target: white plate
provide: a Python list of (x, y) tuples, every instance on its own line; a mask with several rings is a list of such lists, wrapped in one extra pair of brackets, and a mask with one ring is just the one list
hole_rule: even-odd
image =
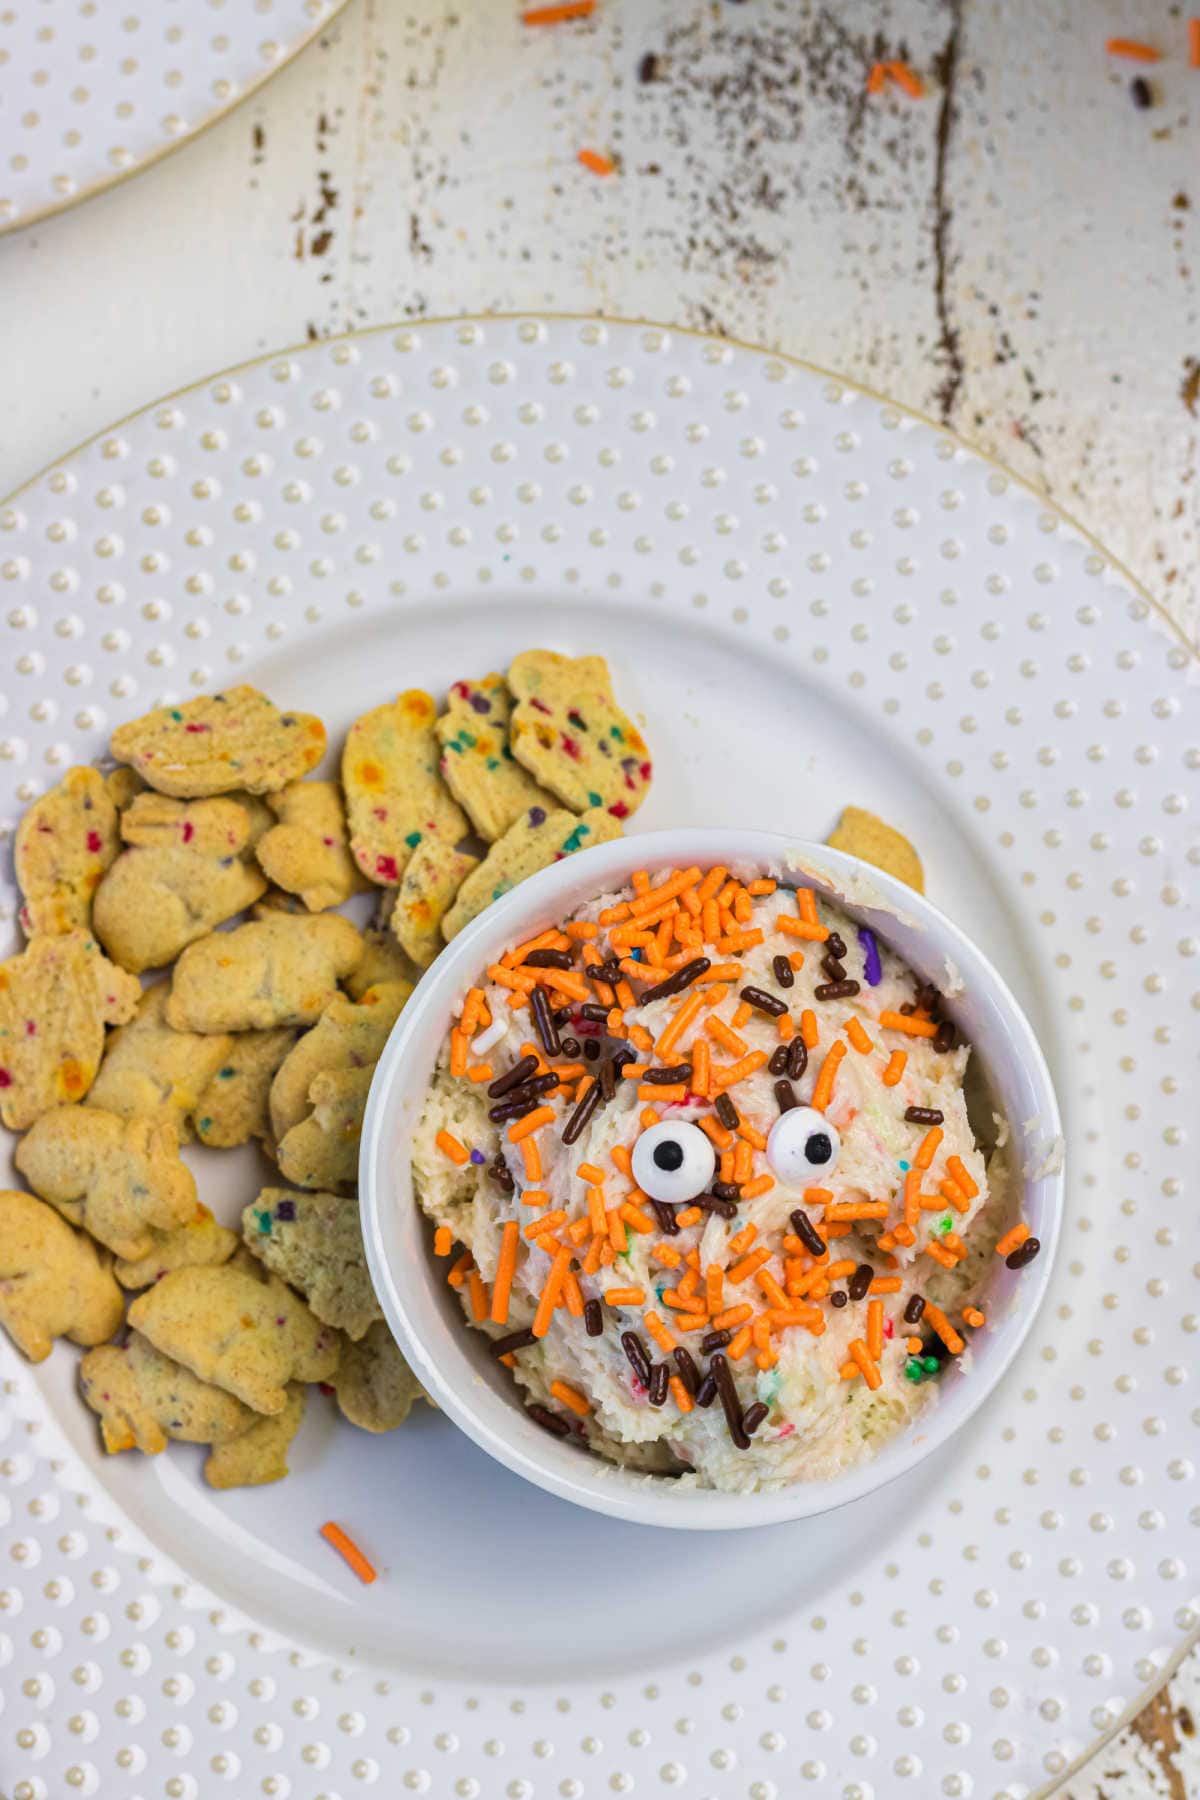
[(347, 0), (105, 0), (8, 0), (0, 9), (0, 232), (22, 227), (96, 193), (153, 162), (230, 111), (325, 28)]
[[(41, 476), (0, 514), (4, 655), (0, 819), (7, 828), (68, 762), (100, 754), (112, 725), (158, 701), (242, 678), (324, 714), (334, 733), (394, 689), (485, 671), (532, 642), (607, 654), (625, 704), (644, 713), (659, 775), (638, 827), (724, 820), (822, 838), (846, 800), (867, 804), (911, 834), (925, 858), (930, 893), (993, 957), (1044, 1037), (1068, 1126), (1069, 1216), (1049, 1300), (1008, 1382), (948, 1452), (883, 1494), (822, 1520), (693, 1547), (565, 1507), (514, 1480), (433, 1415), (380, 1442), (353, 1432), (316, 1396), (285, 1485), (217, 1497), (203, 1488), (195, 1452), (101, 1459), (65, 1348), (34, 1372), (9, 1349), (0, 1511), (4, 1620), (0, 1772), (15, 1796), (342, 1795), (368, 1788), (519, 1799), (682, 1788), (711, 1800), (772, 1796), (1027, 1795), (1060, 1774), (1116, 1724), (1194, 1634), (1190, 1238), (1181, 1210), (1189, 1044), (1186, 802), (1199, 757), (1188, 745), (1188, 653), (1146, 600), (1062, 516), (934, 427), (800, 364), (664, 329), (569, 320), (502, 319), (379, 331), (252, 364), (135, 417)], [(233, 1212), (257, 1176), (250, 1154), (196, 1156), (205, 1194)], [(331, 1515), (358, 1536), (384, 1575), (363, 1591), (315, 1535)]]

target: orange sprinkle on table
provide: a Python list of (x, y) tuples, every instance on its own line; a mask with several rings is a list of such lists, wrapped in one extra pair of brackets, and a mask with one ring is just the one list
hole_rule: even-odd
[(320, 1528), (320, 1534), (338, 1553), (363, 1583), (369, 1585), (377, 1579), (377, 1572), (369, 1560), (344, 1530), (333, 1521), (326, 1521)]
[(1192, 17), (1188, 22), (1189, 65), (1193, 68), (1200, 69), (1200, 17)]
[(450, 1161), (459, 1166), (466, 1164), (469, 1159), (469, 1154), (461, 1141), (443, 1128), (436, 1134), (435, 1145)]
[(1147, 63), (1152, 63), (1162, 60), (1162, 52), (1153, 46), (1142, 41), (1121, 37), (1111, 37), (1106, 42), (1105, 47), (1107, 54)]
[(863, 1340), (855, 1338), (848, 1346), (849, 1356), (870, 1390), (877, 1389), (881, 1384), (881, 1375)]
[(907, 1053), (898, 1049), (892, 1051), (888, 1063), (882, 1073), (881, 1079), (884, 1085), (890, 1087), (897, 1085), (902, 1078), (907, 1059)]
[(1021, 1222), (1000, 1238), (995, 1245), (995, 1254), (1005, 1257), (1010, 1254), (1026, 1241), (1030, 1235), (1030, 1228), (1026, 1223)]
[(445, 1257), (449, 1255), (453, 1244), (453, 1234), (449, 1226), (443, 1225), (436, 1229), (434, 1237), (434, 1254), (439, 1257)]
[(890, 60), (883, 65), (885, 73), (911, 98), (923, 97), (924, 85), (919, 76), (905, 62), (898, 60)]
[(593, 150), (585, 148), (577, 151), (577, 161), (595, 175), (603, 177), (613, 174), (616, 169), (616, 165), (609, 157)]
[(511, 1287), (516, 1265), (520, 1228), (516, 1221), (506, 1221), (502, 1229), (500, 1250), (492, 1293), (490, 1314), (493, 1323), (505, 1324), (508, 1318)]
[(904, 1014), (888, 1009), (880, 1011), (879, 1020), (880, 1027), (896, 1030), (911, 1036), (935, 1038), (939, 1028), (933, 1021)]
[(879, 93), (884, 89), (886, 82), (886, 74), (882, 63), (876, 62), (871, 67), (866, 78), (866, 88), (868, 93), (873, 94)]
[(589, 1401), (574, 1387), (564, 1381), (556, 1379), (550, 1383), (549, 1390), (552, 1396), (580, 1417), (587, 1417), (592, 1409)]
[(840, 1038), (831, 1044), (819, 1070), (809, 1105), (815, 1110), (822, 1111), (827, 1107), (832, 1096), (838, 1068), (846, 1053), (846, 1044)]

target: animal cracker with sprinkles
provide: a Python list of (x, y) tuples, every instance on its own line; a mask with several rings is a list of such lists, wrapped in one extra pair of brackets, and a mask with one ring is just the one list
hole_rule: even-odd
[[(962, 1079), (969, 1056), (935, 989), (915, 978), (887, 946), (809, 889), (698, 867), (651, 876), (648, 872), (501, 956), (467, 993), (427, 1101), (413, 1156), (418, 1196), (435, 1227), (433, 1248), (474, 1324), (517, 1378), (534, 1421), (632, 1467), (694, 1473), (702, 1484), (740, 1490), (829, 1474), (865, 1452), (924, 1403), (926, 1386), (987, 1322), (977, 1297), (994, 1247), (1017, 1268), (1032, 1260), (1037, 1242), (1010, 1221), (1003, 1155), (981, 1151), (968, 1117)], [(494, 1020), (510, 1021), (499, 1052)]]

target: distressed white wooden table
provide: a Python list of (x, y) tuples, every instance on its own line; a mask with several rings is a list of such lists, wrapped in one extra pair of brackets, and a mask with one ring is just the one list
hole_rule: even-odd
[[(394, 318), (535, 307), (665, 319), (787, 348), (935, 415), (1045, 489), (1117, 553), (1186, 630), (1196, 632), (1200, 335), (1194, 267), (1200, 231), (1200, 72), (1187, 67), (1183, 6), (1111, 0), (600, 0), (593, 19), (537, 32), (521, 28), (513, 0), (353, 0), (337, 27), (242, 110), (164, 163), (83, 208), (0, 242), (0, 494), (91, 433), (162, 393), (264, 350)], [(1193, 1658), (1161, 1700), (1068, 1786), (1072, 1800), (1186, 1800), (1200, 1796), (1200, 1674)], [(924, 98), (865, 94), (866, 70), (880, 56), (903, 55), (927, 82)], [(1146, 71), (1104, 54), (1113, 33), (1149, 38), (1170, 54)], [(599, 179), (575, 161), (584, 146), (615, 159), (618, 173)], [(1135, 106), (1129, 81), (1145, 74), (1153, 104)]]

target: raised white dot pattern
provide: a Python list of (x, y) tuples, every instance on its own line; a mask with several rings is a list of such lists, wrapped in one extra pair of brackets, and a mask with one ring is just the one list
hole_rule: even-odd
[[(515, 1691), (503, 1681), (425, 1685), (402, 1672), (336, 1665), (231, 1615), (188, 1570), (110, 1514), (92, 1466), (67, 1445), (52, 1403), (8, 1347), (0, 1423), (0, 1667), (9, 1667), (0, 1751), (15, 1796), (422, 1793), (528, 1796), (679, 1791), (734, 1796), (941, 1794), (1028, 1800), (1116, 1725), (1197, 1628), (1193, 1265), (1177, 1205), (1188, 1163), (1187, 1055), (1194, 1044), (1194, 937), (1184, 906), (1195, 846), (1192, 670), (1175, 634), (1100, 554), (1044, 503), (933, 427), (785, 359), (654, 328), (522, 318), (381, 331), (276, 357), (191, 391), (102, 436), (0, 510), (0, 824), (5, 834), (66, 761), (100, 754), (114, 720), (163, 699), (247, 676), (278, 640), (326, 642), (385, 609), (423, 612), (505, 586), (549, 606), (564, 592), (651, 612), (667, 637), (678, 621), (788, 665), (848, 710), (875, 718), (980, 852), (1038, 965), (1069, 1136), (1068, 1229), (1048, 1302), (1015, 1369), (945, 1473), (934, 1469), (882, 1543), (779, 1630), (652, 1671), (637, 1667), (635, 1608), (628, 1677)], [(695, 1551), (677, 1541), (663, 1553), (686, 1573)], [(765, 1535), (761, 1579), (777, 1580)]]
[(302, 48), (334, 17), (347, 0), (180, 0), (142, 6), (122, 0), (4, 0), (0, 7), (0, 233), (32, 222), (106, 186), (156, 158), (227, 111)]

